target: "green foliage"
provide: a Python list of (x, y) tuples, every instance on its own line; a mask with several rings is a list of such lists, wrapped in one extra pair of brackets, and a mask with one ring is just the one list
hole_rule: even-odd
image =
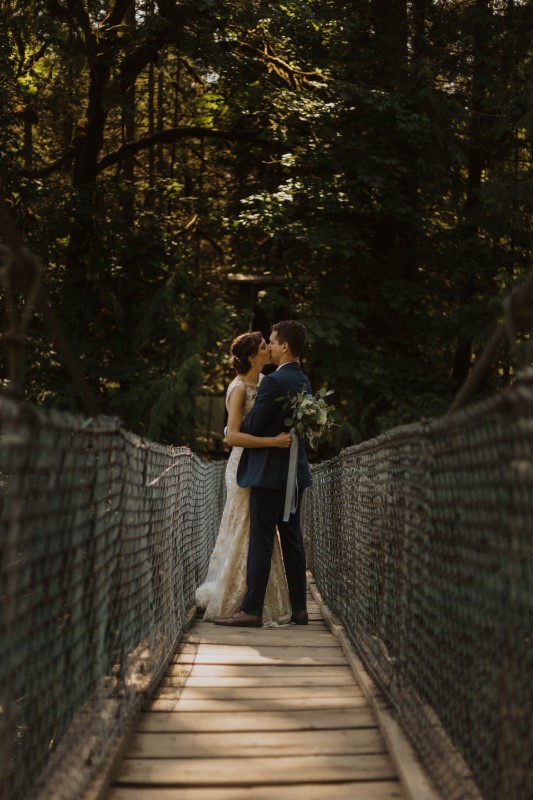
[[(0, 156), (3, 182), (24, 237), (46, 263), (46, 285), (83, 371), (106, 412), (120, 416), (129, 428), (163, 441), (191, 441), (194, 436), (196, 393), (220, 392), (229, 378), (226, 351), (232, 336), (250, 325), (267, 329), (283, 315), (301, 318), (310, 331), (305, 367), (314, 384), (335, 386), (338, 421), (332, 448), (359, 441), (391, 427), (445, 411), (501, 313), (501, 298), (522, 279), (532, 254), (532, 74), (526, 3), (468, 2), (393, 4), (385, 15), (383, 2), (352, 4), (298, 0), (273, 4), (264, 0), (210, 1), (195, 4), (151, 3), (139, 0), (110, 31), (103, 26), (110, 2), (91, 3), (83, 25), (67, 3), (15, 2), (0, 35)], [(27, 373), (27, 397), (49, 404), (79, 409), (79, 399), (39, 319), (33, 326)], [(494, 391), (512, 376), (511, 352), (506, 350), (484, 390)], [(132, 159), (116, 155), (128, 138), (140, 144)], [(181, 128), (197, 132), (183, 136), (169, 133)]]

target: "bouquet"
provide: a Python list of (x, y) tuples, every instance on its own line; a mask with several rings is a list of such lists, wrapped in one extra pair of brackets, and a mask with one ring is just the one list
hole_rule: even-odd
[(334, 407), (328, 404), (325, 398), (334, 392), (323, 388), (314, 395), (302, 391), (291, 397), (281, 397), (276, 399), (284, 402), (284, 409), (290, 415), (284, 421), (285, 425), (293, 428), (314, 450), (320, 442), (327, 441), (331, 438), (331, 431), (335, 424), (333, 420)]

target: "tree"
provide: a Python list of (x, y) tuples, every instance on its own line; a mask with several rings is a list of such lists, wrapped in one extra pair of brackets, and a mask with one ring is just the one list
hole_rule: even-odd
[[(250, 299), (228, 275), (265, 276), (253, 310), (266, 327), (279, 315), (296, 315), (308, 324), (311, 341), (305, 364), (315, 384), (330, 383), (343, 420), (342, 443), (372, 436), (389, 426), (445, 411), (500, 312), (499, 298), (523, 275), (531, 255), (531, 66), (526, 3), (496, 0), (339, 1), (298, 0), (276, 5), (262, 1), (179, 3), (167, 0), (71, 0), (67, 3), (11, 1), (4, 19), (4, 126), (0, 144), (5, 160), (4, 180), (24, 234), (48, 265), (46, 281), (74, 348), (105, 411), (119, 414), (132, 429), (169, 441), (191, 438), (195, 413), (190, 397), (201, 390), (219, 391), (227, 378), (222, 354), (231, 334), (247, 326)], [(44, 330), (35, 326), (29, 395), (39, 401), (76, 407), (78, 403)], [(512, 378), (510, 355), (504, 352), (487, 391)]]

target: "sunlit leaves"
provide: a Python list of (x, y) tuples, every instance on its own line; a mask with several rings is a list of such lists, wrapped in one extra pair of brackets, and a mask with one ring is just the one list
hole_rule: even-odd
[[(499, 315), (500, 296), (521, 278), (531, 255), (532, 165), (531, 70), (525, 3), (489, 2), (482, 14), (475, 0), (403, 4), (405, 45), (390, 47), (390, 18), (382, 16), (383, 3), (340, 4), (331, 0), (237, 0), (174, 4), (137, 0), (135, 26), (123, 20), (111, 30), (98, 30), (112, 5), (108, 0), (87, 2), (90, 30), (84, 32), (67, 4), (39, 1), (12, 3), (5, 37), (0, 38), (0, 153), (21, 227), (47, 263), (49, 286), (104, 404), (139, 430), (171, 438), (173, 414), (180, 430), (192, 424), (188, 411), (181, 419), (178, 404), (202, 385), (218, 391), (226, 380), (225, 341), (252, 321), (266, 330), (280, 316), (297, 315), (310, 330), (306, 368), (319, 386), (325, 380), (334, 385), (346, 436), (362, 436), (443, 408), (456, 388), (451, 377), (458, 340), (467, 336), (474, 355)], [(72, 159), (38, 180), (21, 177), (25, 146), (38, 170), (74, 147), (78, 160), (94, 146), (99, 158), (120, 148), (128, 136), (140, 140), (185, 125), (245, 134), (241, 141), (200, 137), (154, 142), (73, 191)], [(33, 396), (75, 402), (56, 361), (44, 377), (50, 346), (43, 338), (30, 371)], [(254, 284), (226, 282), (227, 273), (251, 274)], [(95, 121), (102, 121), (101, 142), (95, 134)], [(133, 127), (125, 124), (133, 109)]]

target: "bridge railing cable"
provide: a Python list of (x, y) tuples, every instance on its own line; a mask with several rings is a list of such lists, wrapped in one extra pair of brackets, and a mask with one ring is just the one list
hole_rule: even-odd
[(399, 428), (347, 450), (313, 469), (313, 486), (304, 495), (303, 520), (309, 563), (323, 597), (344, 625), (356, 651), (395, 712), (446, 800), (527, 800), (533, 796), (533, 680), (533, 371), (527, 369), (516, 383), (496, 397), (446, 417)]
[(166, 447), (141, 439), (122, 429), (118, 420), (102, 417), (87, 423), (82, 417), (40, 409), (0, 396), (0, 796), (5, 800), (32, 798), (64, 800), (81, 797), (152, 687), (157, 685), (181, 633), (198, 584), (204, 579), (224, 503), (224, 463), (204, 463), (186, 448)]

